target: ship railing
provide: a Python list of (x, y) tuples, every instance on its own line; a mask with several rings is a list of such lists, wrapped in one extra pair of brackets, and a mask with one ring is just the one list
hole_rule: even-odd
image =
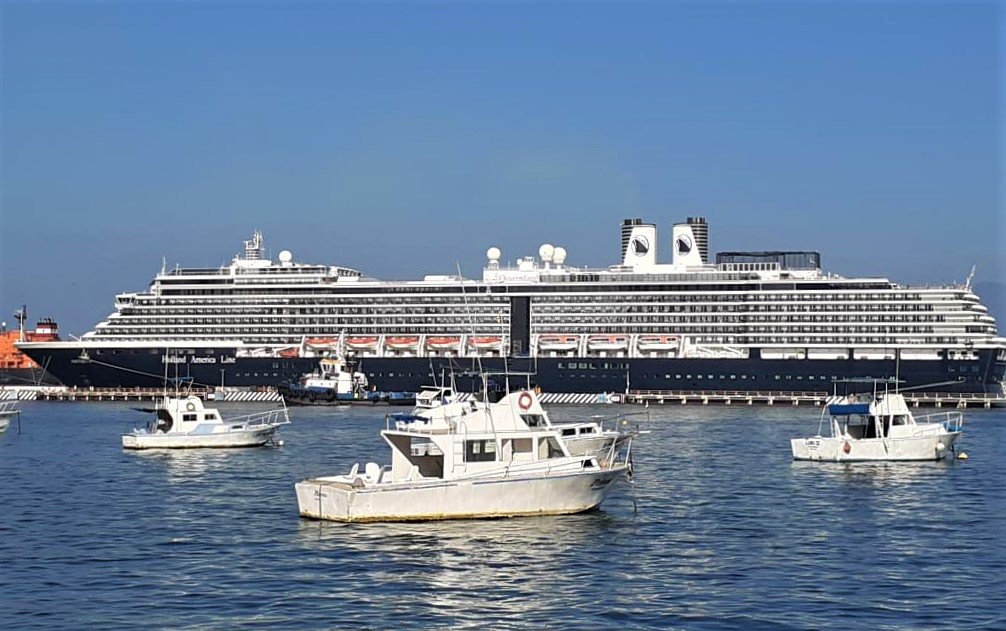
[(776, 398), (827, 398), (829, 393), (822, 391), (798, 391), (776, 390), (681, 390), (677, 389), (669, 390), (643, 389), (645, 390), (630, 390), (628, 394), (638, 396), (686, 396), (690, 398), (715, 397), (746, 398), (750, 397), (759, 398), (771, 397)]

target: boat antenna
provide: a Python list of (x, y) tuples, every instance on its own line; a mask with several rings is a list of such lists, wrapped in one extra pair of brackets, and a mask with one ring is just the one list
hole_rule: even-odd
[[(476, 331), (474, 319), (473, 319), (464, 284), (464, 278), (460, 267), (460, 263), (456, 260), (456, 265), (463, 299), (471, 330), (471, 335), (474, 339)], [(481, 360), (481, 355), (476, 354), (475, 357), (479, 373), (484, 375), (484, 372)], [(485, 395), (488, 397), (487, 387), (487, 382), (483, 379)]]
[(973, 265), (971, 270), (966, 279), (964, 289), (971, 292), (971, 286), (973, 278), (976, 272), (977, 265)]

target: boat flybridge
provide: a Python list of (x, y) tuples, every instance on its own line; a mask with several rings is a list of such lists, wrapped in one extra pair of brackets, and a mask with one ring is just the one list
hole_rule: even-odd
[(457, 400), (442, 389), (428, 398), (421, 395), (412, 415), (390, 415), (381, 436), (391, 449), (391, 464), (383, 467), (371, 461), (361, 470), (357, 463), (348, 474), (313, 478), (295, 484), (300, 516), (346, 522), (379, 521), (411, 521), (578, 513), (598, 507), (618, 480), (630, 474), (632, 435), (611, 443), (606, 453), (572, 454), (559, 429), (550, 425), (534, 389), (508, 390), (497, 401), (490, 401), (484, 391), (481, 399)]
[(283, 407), (224, 420), (218, 410), (204, 407), (203, 400), (194, 395), (170, 396), (166, 394), (158, 402), (153, 410), (154, 418), (144, 428), (135, 428), (132, 432), (122, 436), (122, 446), (127, 449), (229, 448), (262, 446), (268, 443), (281, 444), (275, 440), (276, 428), (289, 423), (287, 407)]
[[(903, 395), (897, 391), (897, 380), (847, 379), (844, 384), (873, 383), (873, 392), (830, 397), (822, 414), (817, 436), (791, 439), (793, 459), (836, 462), (941, 460), (954, 452), (955, 444), (961, 435), (963, 426), (963, 413), (956, 411), (932, 414), (916, 418), (909, 409)], [(821, 431), (827, 417), (831, 436), (823, 436)]]

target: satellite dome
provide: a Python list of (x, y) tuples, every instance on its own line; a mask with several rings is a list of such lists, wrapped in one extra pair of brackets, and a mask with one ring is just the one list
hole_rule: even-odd
[(498, 261), (501, 256), (501, 250), (497, 247), (494, 246), (489, 248), (486, 253), (487, 258), (492, 261)]
[(279, 259), (281, 263), (287, 264), (291, 262), (293, 257), (292, 253), (288, 250), (282, 250), (279, 254)]
[(554, 248), (553, 258), (553, 262), (559, 265), (563, 264), (567, 255), (566, 249), (560, 246)]
[(551, 262), (554, 256), (555, 248), (550, 244), (546, 243), (541, 245), (539, 249), (539, 256), (543, 262)]

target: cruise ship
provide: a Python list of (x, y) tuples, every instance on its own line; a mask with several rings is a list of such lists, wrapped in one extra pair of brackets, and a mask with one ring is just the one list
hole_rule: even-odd
[(709, 259), (709, 224), (700, 216), (671, 226), (669, 261), (658, 261), (658, 226), (638, 219), (623, 220), (620, 233), (621, 262), (603, 269), (571, 266), (565, 248), (544, 243), (536, 254), (504, 266), (500, 249), (490, 246), (480, 281), (446, 273), (408, 281), (379, 281), (347, 267), (300, 263), (285, 249), (273, 260), (267, 258), (262, 235), (257, 231), (230, 263), (214, 268), (161, 268), (146, 291), (118, 294), (113, 314), (77, 340), (20, 342), (16, 346), (70, 387), (159, 387), (167, 376), (188, 378), (205, 386), (272, 386), (310, 371), (326, 356), (348, 357), (383, 390), (414, 391), (449, 372), (473, 369), (533, 372), (535, 384), (545, 392), (598, 393), (649, 390), (704, 391), (830, 391), (835, 380), (860, 377), (899, 378), (902, 387), (936, 392), (1001, 394), (1006, 362), (1006, 339), (997, 335), (995, 321), (967, 281), (957, 286), (905, 286), (884, 278), (847, 278), (822, 271), (820, 253), (808, 251), (721, 252)]

